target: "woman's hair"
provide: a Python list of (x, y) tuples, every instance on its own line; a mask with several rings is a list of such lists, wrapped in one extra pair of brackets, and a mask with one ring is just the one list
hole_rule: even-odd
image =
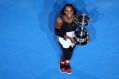
[(62, 9), (60, 14), (61, 16), (65, 15), (64, 11), (67, 6), (73, 7), (72, 8), (74, 11), (73, 15), (74, 13), (74, 15), (77, 14), (77, 10), (75, 8), (71, 3), (69, 3), (65, 4), (65, 5)]

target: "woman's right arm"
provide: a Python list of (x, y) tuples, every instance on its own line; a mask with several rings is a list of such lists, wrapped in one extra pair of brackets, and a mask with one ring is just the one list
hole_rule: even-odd
[(75, 39), (70, 37), (66, 35), (64, 35), (65, 40), (66, 39), (71, 39), (69, 40), (73, 43), (76, 43), (76, 40)]
[(56, 35), (62, 37), (63, 39), (66, 34), (66, 32), (63, 28), (62, 30), (62, 25), (63, 23), (62, 18), (58, 17), (60, 18), (57, 18), (55, 28), (55, 33)]
[(66, 32), (63, 28), (62, 30), (62, 25), (63, 23), (62, 18), (59, 17), (56, 22), (55, 33), (56, 35), (61, 37), (65, 39), (70, 39), (72, 41), (70, 42), (74, 42), (76, 41), (72, 38), (66, 35)]

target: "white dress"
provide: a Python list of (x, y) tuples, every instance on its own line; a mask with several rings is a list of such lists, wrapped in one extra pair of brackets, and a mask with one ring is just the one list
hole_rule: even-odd
[[(72, 43), (70, 39), (66, 39), (66, 40), (63, 38), (58, 36), (58, 39), (61, 44), (63, 47), (64, 48), (69, 48), (71, 45), (71, 47), (75, 46), (75, 43)], [(76, 37), (75, 36), (75, 31), (70, 31), (72, 32), (66, 32), (66, 35), (72, 38)]]

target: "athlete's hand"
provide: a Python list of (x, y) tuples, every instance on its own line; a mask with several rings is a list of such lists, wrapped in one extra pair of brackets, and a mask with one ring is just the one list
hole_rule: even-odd
[(86, 38), (89, 43), (90, 40), (90, 36), (88, 34)]
[(76, 43), (75, 39), (74, 38), (70, 38), (70, 39), (72, 43)]
[(64, 39), (71, 39), (69, 40), (73, 43), (76, 43), (76, 40), (75, 39), (70, 37), (66, 35), (64, 35)]

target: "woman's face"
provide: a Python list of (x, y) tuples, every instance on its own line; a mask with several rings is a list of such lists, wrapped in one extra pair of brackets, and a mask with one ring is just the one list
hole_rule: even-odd
[(72, 7), (71, 6), (67, 6), (64, 11), (65, 14), (67, 18), (70, 18), (68, 19), (72, 18), (74, 11)]

